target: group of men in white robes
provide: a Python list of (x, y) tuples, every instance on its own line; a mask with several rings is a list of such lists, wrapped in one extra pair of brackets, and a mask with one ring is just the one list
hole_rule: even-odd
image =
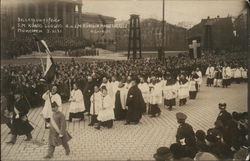
[(243, 78), (244, 81), (248, 80), (247, 79), (247, 72), (248, 72), (246, 68), (240, 67), (238, 66), (234, 68), (232, 68), (227, 64), (226, 63), (223, 67), (218, 65), (218, 66), (215, 67), (210, 64), (207, 68), (205, 73), (207, 77), (207, 86), (221, 87), (226, 88), (231, 85), (231, 82), (234, 81), (239, 84)]

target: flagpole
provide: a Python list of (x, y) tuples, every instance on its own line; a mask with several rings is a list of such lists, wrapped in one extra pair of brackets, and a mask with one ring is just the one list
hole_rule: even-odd
[[(43, 71), (44, 72), (45, 72), (44, 65), (42, 59), (43, 58), (40, 58)], [(38, 41), (36, 42), (38, 49), (38, 53), (40, 54), (41, 53)]]

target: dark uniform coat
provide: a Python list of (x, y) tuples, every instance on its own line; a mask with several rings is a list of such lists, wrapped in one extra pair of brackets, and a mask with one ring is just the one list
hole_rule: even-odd
[(145, 110), (145, 103), (142, 94), (140, 90), (137, 86), (134, 86), (129, 89), (127, 97), (126, 106), (128, 106), (128, 109), (126, 118), (127, 122), (137, 122), (141, 119), (143, 111), (144, 108)]
[(33, 129), (33, 128), (30, 124), (27, 118), (27, 115), (29, 111), (29, 106), (26, 100), (22, 98), (20, 100), (14, 103), (14, 108), (19, 111), (19, 118), (16, 118), (17, 114), (14, 109), (13, 120), (13, 125), (12, 134), (15, 135), (24, 135), (30, 133)]
[(220, 120), (222, 123), (224, 128), (227, 124), (228, 122), (228, 121), (232, 119), (232, 117), (230, 113), (225, 110), (224, 111), (220, 111), (220, 112), (216, 120), (216, 121)]
[(66, 122), (65, 117), (59, 110), (58, 112), (54, 112), (52, 117), (54, 118), (55, 122), (57, 125), (63, 136), (64, 137), (60, 138), (59, 135), (56, 130), (52, 125), (50, 121), (51, 127), (50, 125), (49, 140), (49, 145), (57, 146), (62, 145), (62, 142), (67, 142), (72, 138), (69, 134), (66, 129)]
[(181, 124), (180, 124), (177, 130), (176, 138), (176, 142), (180, 143), (180, 140), (185, 138), (185, 142), (187, 146), (195, 146), (196, 141), (195, 136), (195, 134), (193, 130), (192, 126), (187, 123), (183, 123)]

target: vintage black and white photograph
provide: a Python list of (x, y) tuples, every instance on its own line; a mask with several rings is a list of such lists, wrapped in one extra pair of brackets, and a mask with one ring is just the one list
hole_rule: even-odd
[(1, 0), (1, 161), (63, 160), (68, 161), (141, 161), (244, 161), (249, 159), (248, 68), (248, 54), (250, 50), (250, 25), (249, 0)]

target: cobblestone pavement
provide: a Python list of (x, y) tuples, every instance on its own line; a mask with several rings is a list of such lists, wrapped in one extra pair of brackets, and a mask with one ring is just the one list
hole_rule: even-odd
[[(111, 129), (107, 129), (103, 128), (99, 131), (93, 128), (88, 126), (89, 120), (87, 116), (84, 121), (73, 120), (73, 123), (68, 123), (68, 131), (74, 137), (69, 143), (71, 150), (71, 154), (66, 156), (63, 147), (57, 147), (54, 156), (53, 160), (137, 160), (153, 160), (153, 155), (158, 147), (163, 146), (169, 146), (170, 144), (175, 142), (175, 136), (178, 125), (176, 121), (175, 114), (181, 111), (188, 115), (187, 122), (191, 124), (195, 130), (201, 129), (206, 130), (212, 126), (219, 112), (217, 107), (219, 102), (222, 98), (227, 102), (229, 112), (235, 111), (242, 112), (247, 111), (247, 86), (246, 82), (241, 84), (232, 84), (228, 89), (202, 86), (196, 100), (189, 100), (186, 106), (179, 107), (175, 107), (173, 111), (169, 111), (161, 107), (162, 115), (157, 118), (151, 118), (146, 115), (143, 117), (139, 125), (124, 126), (124, 122), (114, 122), (114, 127)], [(36, 129), (32, 132), (33, 140), (28, 142), (24, 142), (25, 136), (19, 136), (15, 145), (8, 145), (4, 143), (10, 139), (10, 135), (7, 134), (9, 131), (5, 125), (1, 125), (1, 156), (2, 160), (42, 160), (47, 151), (48, 130), (44, 130), (44, 122), (40, 115), (42, 108), (39, 108), (30, 110), (29, 118), (35, 128)], [(63, 108), (67, 118), (68, 117), (67, 110), (70, 104), (64, 104)]]

